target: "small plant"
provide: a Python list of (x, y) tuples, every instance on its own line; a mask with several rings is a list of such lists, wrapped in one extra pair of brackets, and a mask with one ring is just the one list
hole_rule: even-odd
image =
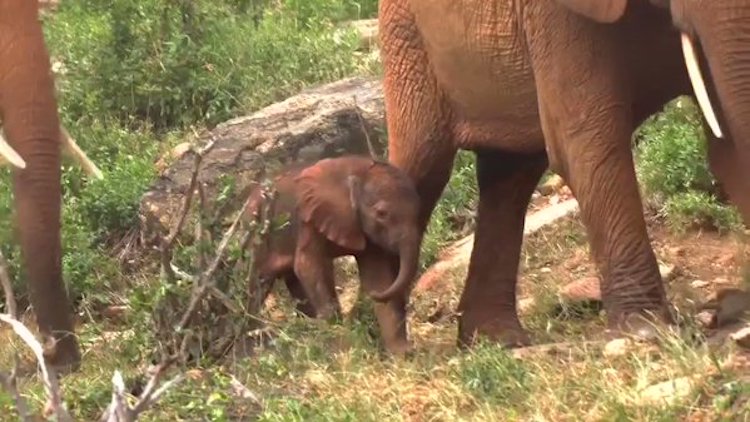
[(670, 226), (678, 230), (697, 226), (704, 227), (714, 227), (720, 230), (732, 230), (739, 227), (740, 218), (735, 209), (721, 203), (716, 196), (715, 181), (709, 170), (706, 157), (706, 141), (699, 112), (693, 102), (684, 96), (667, 104), (662, 112), (650, 117), (636, 132), (636, 170), (648, 204), (662, 215), (666, 217)]

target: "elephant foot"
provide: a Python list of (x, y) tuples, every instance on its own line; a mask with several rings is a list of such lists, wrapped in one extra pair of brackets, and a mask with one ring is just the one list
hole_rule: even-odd
[(396, 340), (385, 341), (384, 344), (386, 352), (391, 355), (398, 358), (406, 358), (410, 356), (414, 353), (414, 349), (413, 344), (406, 339), (394, 339)]
[(465, 349), (471, 347), (480, 341), (487, 341), (498, 343), (507, 348), (514, 348), (523, 347), (531, 345), (531, 339), (527, 331), (523, 328), (518, 320), (516, 316), (505, 318), (495, 318), (489, 321), (479, 321), (469, 318), (464, 315), (459, 321), (458, 347)]
[(674, 322), (668, 312), (658, 312), (643, 311), (639, 312), (631, 312), (614, 315), (609, 318), (609, 326), (605, 334), (607, 338), (630, 337), (642, 341), (656, 341), (663, 334), (672, 331), (674, 327)]
[(308, 301), (297, 301), (296, 308), (297, 313), (305, 317), (310, 318), (316, 318), (316, 310), (314, 306)]
[(54, 341), (54, 345), (45, 346), (44, 357), (49, 366), (59, 375), (64, 375), (79, 371), (81, 363), (81, 354), (79, 345), (76, 336), (72, 334), (64, 334), (56, 337)]

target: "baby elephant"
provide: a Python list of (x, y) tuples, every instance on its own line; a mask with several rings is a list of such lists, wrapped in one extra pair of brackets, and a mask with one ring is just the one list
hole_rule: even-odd
[[(390, 352), (399, 354), (409, 350), (405, 326), (405, 311), (407, 292), (417, 271), (421, 238), (418, 228), (419, 198), (415, 188), (408, 176), (390, 164), (359, 156), (347, 156), (322, 160), (306, 167), (288, 169), (273, 180), (274, 196), (259, 186), (251, 191), (245, 217), (257, 221), (264, 208), (267, 221), (276, 222), (286, 216), (285, 223), (274, 229), (255, 250), (256, 275), (269, 284), (277, 278), (283, 278), (290, 293), (299, 302), (297, 310), (311, 317), (327, 318), (340, 314), (340, 307), (334, 284), (333, 259), (340, 256), (352, 255), (356, 258), (363, 287), (376, 302), (375, 309), (386, 349)], [(397, 274), (383, 273), (377, 262), (383, 258), (399, 262)]]

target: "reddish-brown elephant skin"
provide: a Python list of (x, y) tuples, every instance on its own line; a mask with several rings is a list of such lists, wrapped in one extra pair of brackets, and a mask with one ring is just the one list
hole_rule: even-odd
[[(564, 177), (578, 200), (595, 262), (602, 276), (603, 301), (612, 333), (627, 331), (649, 335), (645, 322), (673, 323), (672, 312), (648, 236), (631, 152), (631, 136), (636, 126), (678, 95), (705, 92), (721, 130), (709, 138), (709, 163), (722, 188), (747, 219), (750, 213), (750, 2), (734, 0), (380, 0), (379, 21), (390, 161), (413, 178), (421, 200), (420, 227), (423, 231), (450, 174), (457, 149), (476, 151), (479, 194), (477, 227), (466, 283), (459, 304), (459, 345), (469, 345), (482, 336), (509, 346), (529, 344), (529, 337), (519, 321), (516, 308), (516, 288), (525, 212), (535, 185), (547, 166)], [(377, 264), (387, 280), (395, 266), (392, 259)], [(687, 64), (692, 62), (703, 79), (689, 76)], [(708, 124), (713, 120), (701, 105)]]
[[(306, 316), (326, 319), (340, 316), (340, 307), (334, 283), (333, 259), (340, 256), (353, 255), (356, 259), (363, 288), (375, 301), (374, 309), (380, 328), (382, 341), (387, 351), (396, 355), (407, 353), (411, 347), (407, 338), (405, 311), (408, 294), (417, 270), (421, 240), (417, 227), (419, 208), (419, 198), (410, 179), (393, 165), (361, 156), (345, 156), (321, 160), (308, 166), (296, 165), (286, 169), (274, 178), (271, 190), (259, 185), (252, 189), (245, 212), (245, 221), (261, 227), (265, 218), (272, 224), (269, 236), (251, 246), (255, 268), (262, 285), (269, 287), (276, 278), (283, 278), (292, 297), (298, 301), (298, 311)], [(384, 277), (379, 267), (371, 265), (394, 256), (400, 271), (391, 278)], [(256, 294), (248, 294), (253, 301)]]
[(61, 371), (78, 369), (81, 360), (78, 342), (74, 333), (72, 310), (62, 277), (60, 219), (61, 198), (60, 127), (49, 56), (44, 42), (41, 24), (38, 17), (38, 2), (33, 0), (1, 0), (0, 5), (0, 115), (7, 140), (26, 162), (26, 169), (15, 169), (13, 174), (15, 210), (18, 225), (24, 270), (27, 278), (31, 301), (40, 332), (44, 336), (52, 335), (58, 341), (46, 358), (51, 365), (59, 367)]

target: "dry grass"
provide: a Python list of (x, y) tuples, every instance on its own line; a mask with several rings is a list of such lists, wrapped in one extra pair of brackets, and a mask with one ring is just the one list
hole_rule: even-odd
[[(436, 290), (416, 295), (411, 308), (410, 333), (419, 351), (409, 359), (395, 360), (384, 357), (371, 328), (374, 319), (368, 301), (355, 303), (349, 318), (333, 325), (292, 317), (283, 294), (278, 295), (277, 307), (286, 315), (273, 323), (278, 332), (273, 341), (251, 357), (195, 370), (154, 409), (145, 415), (143, 420), (380, 421), (528, 420), (532, 421), (607, 420), (750, 420), (750, 381), (746, 371), (722, 369), (733, 352), (731, 348), (712, 351), (698, 342), (667, 334), (658, 347), (638, 347), (620, 357), (602, 357), (602, 348), (582, 343), (603, 329), (603, 318), (596, 310), (576, 313), (562, 307), (557, 295), (561, 286), (580, 277), (594, 274), (582, 225), (574, 217), (529, 238), (524, 247), (521, 296), (536, 301), (523, 315), (523, 321), (539, 342), (573, 341), (571, 354), (543, 354), (521, 360), (489, 343), (464, 352), (455, 348), (456, 321), (452, 314), (465, 274), (458, 270)], [(64, 397), (79, 420), (91, 420), (109, 400), (111, 372), (116, 367), (133, 368), (124, 375), (133, 377), (149, 358), (148, 330), (135, 330), (120, 335), (106, 334), (89, 324), (81, 333), (86, 352), (82, 371), (64, 379)], [(678, 264), (677, 276), (670, 284), (671, 292), (690, 284), (699, 271), (701, 279), (736, 279), (742, 268), (738, 267), (739, 241), (707, 235), (691, 243), (680, 238), (681, 251), (674, 248), (677, 241), (657, 229), (654, 244), (661, 260)], [(641, 394), (649, 385), (692, 376), (690, 388), (665, 401), (646, 404)], [(28, 377), (21, 385), (33, 407), (43, 405), (42, 389), (35, 377)], [(239, 397), (230, 384), (232, 375), (260, 398), (263, 404)], [(1, 340), (8, 345), (0, 351), (0, 361), (7, 362), (17, 343), (3, 332)], [(344, 282), (342, 295), (352, 304), (358, 286), (352, 282)], [(713, 267), (705, 263), (716, 259), (715, 254), (732, 254), (731, 264)], [(0, 413), (10, 420), (10, 398), (0, 394)], [(138, 384), (133, 378), (125, 380), (128, 385)], [(339, 273), (344, 279), (351, 269)]]

